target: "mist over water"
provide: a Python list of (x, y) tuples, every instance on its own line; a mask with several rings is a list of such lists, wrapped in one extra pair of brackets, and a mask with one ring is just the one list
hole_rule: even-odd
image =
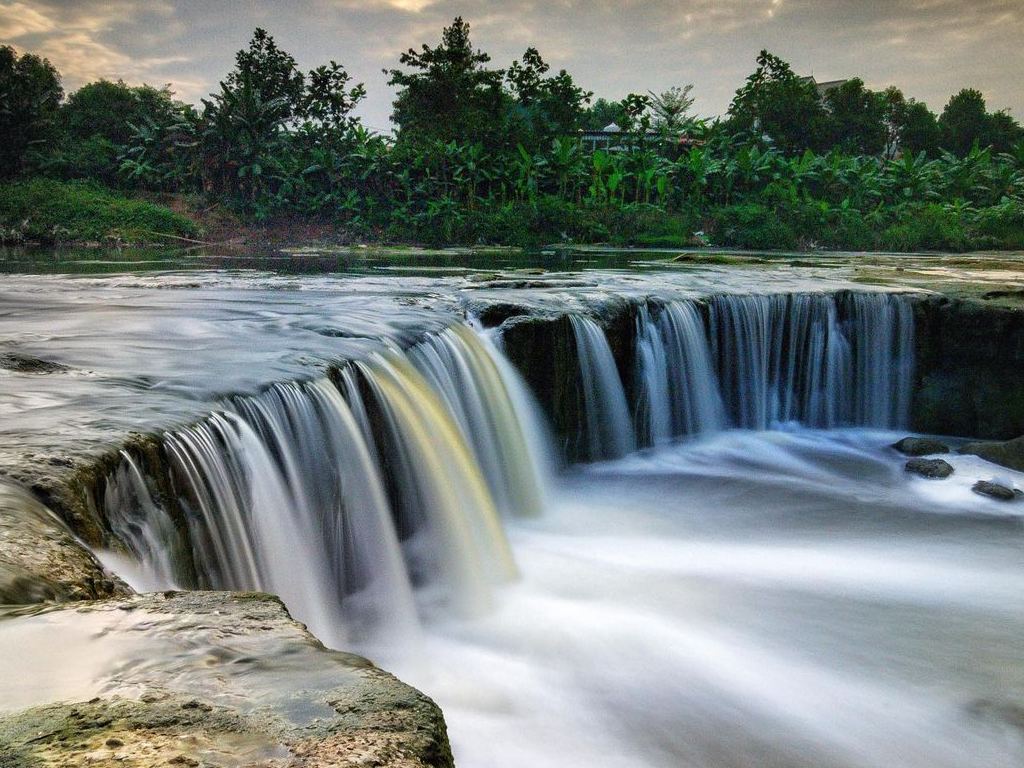
[(1023, 540), (1019, 520), (1001, 517), (999, 504), (974, 497), (938, 504), (924, 486), (903, 476), (901, 463), (886, 447), (897, 435), (863, 430), (834, 433), (800, 429), (783, 433), (729, 432), (574, 472), (563, 479), (544, 518), (510, 523), (510, 539), (524, 578), (503, 589), (495, 612), (472, 621), (427, 617), (423, 654), (386, 660), (402, 676), (431, 693), (445, 710), (460, 766), (959, 766), (1016, 766), (1024, 753), (1020, 716), (1024, 709), (1024, 579), (1019, 560)]
[[(361, 652), (435, 698), (446, 713), (457, 763), (464, 768), (622, 766), (718, 768), (1015, 767), (1024, 753), (1024, 585), (1021, 518), (968, 491), (974, 479), (991, 479), (991, 464), (952, 455), (958, 474), (941, 483), (909, 477), (891, 446), (905, 417), (914, 325), (899, 296), (795, 296), (718, 298), (706, 307), (682, 300), (639, 311), (632, 404), (604, 330), (591, 316), (571, 317), (579, 363), (582, 430), (594, 462), (550, 478), (551, 450), (530, 395), (500, 352), (501, 338), (455, 323), (406, 349), (387, 344), (335, 375), (226, 400), (216, 414), (162, 438), (170, 465), (142, 467), (129, 455), (107, 481), (106, 518), (140, 563), (120, 568), (139, 585), (271, 589), (327, 644)], [(149, 489), (166, 483), (180, 490), (179, 509), (163, 509)], [(175, 514), (188, 521), (185, 539), (176, 538)], [(1004, 481), (1024, 486), (1024, 477), (1003, 470)]]

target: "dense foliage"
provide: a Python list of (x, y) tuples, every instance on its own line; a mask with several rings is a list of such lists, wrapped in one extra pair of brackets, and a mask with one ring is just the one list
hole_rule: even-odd
[[(691, 85), (596, 102), (565, 70), (554, 73), (534, 47), (503, 69), (471, 43), (469, 24), (457, 18), (436, 44), (408, 50), (387, 74), (396, 91), (393, 137), (371, 133), (353, 114), (366, 92), (336, 61), (304, 73), (263, 29), (237, 54), (235, 68), (197, 109), (177, 102), (168, 90), (101, 81), (79, 89), (63, 102), (58, 75), (46, 61), (0, 47), (0, 174), (94, 180), (128, 193), (182, 192), (208, 204), (222, 204), (255, 221), (314, 217), (360, 238), (409, 241), (530, 244), (563, 240), (676, 245), (709, 238), (716, 244), (769, 248), (809, 246), (898, 249), (1024, 246), (1024, 133), (1006, 112), (989, 112), (981, 93), (967, 88), (954, 96), (940, 116), (894, 88), (874, 93), (856, 78), (821, 92), (812, 80), (799, 77), (779, 58), (764, 51), (722, 120), (708, 121), (692, 117)], [(622, 129), (594, 152), (581, 139), (581, 130), (600, 130), (612, 122)]]

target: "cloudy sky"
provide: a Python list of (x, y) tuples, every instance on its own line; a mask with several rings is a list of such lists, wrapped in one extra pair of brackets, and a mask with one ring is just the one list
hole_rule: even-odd
[(391, 97), (380, 69), (393, 65), (402, 49), (437, 40), (442, 26), (460, 14), (472, 24), (474, 41), (503, 66), (532, 44), (557, 68), (566, 67), (584, 87), (609, 98), (693, 82), (697, 112), (707, 115), (723, 112), (736, 88), (753, 68), (757, 50), (767, 48), (791, 62), (798, 72), (813, 74), (820, 80), (860, 76), (873, 88), (895, 84), (939, 111), (952, 92), (968, 85), (984, 91), (992, 108), (1007, 108), (1019, 119), (1024, 118), (1024, 0), (603, 0), (133, 0), (0, 0), (0, 42), (47, 56), (61, 70), (68, 91), (97, 77), (172, 85), (181, 98), (192, 102), (209, 92), (231, 67), (234, 52), (245, 45), (254, 27), (263, 25), (306, 69), (333, 58), (344, 64), (370, 91), (361, 111), (369, 126), (387, 127)]

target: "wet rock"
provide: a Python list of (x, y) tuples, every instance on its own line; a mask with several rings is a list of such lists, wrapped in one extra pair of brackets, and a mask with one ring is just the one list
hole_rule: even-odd
[(30, 493), (16, 485), (0, 482), (0, 604), (21, 605), (51, 601), (88, 600), (130, 593), (130, 589), (114, 576), (106, 571), (96, 558), (76, 540), (64, 523)]
[(958, 450), (960, 454), (974, 455), (996, 464), (1018, 471), (1024, 471), (1024, 436), (1003, 442), (977, 442), (966, 444)]
[(929, 479), (946, 479), (954, 473), (954, 467), (944, 460), (939, 459), (914, 458), (905, 463), (905, 471)]
[(975, 493), (1000, 501), (1013, 501), (1022, 495), (1021, 491), (1016, 490), (995, 482), (987, 481), (979, 481), (971, 488)]
[[(5, 768), (92, 765), (130, 765), (139, 768), (200, 765), (270, 765), (311, 767), (453, 768), (442, 712), (429, 698), (360, 657), (325, 649), (304, 627), (290, 618), (279, 599), (262, 593), (180, 592), (133, 596), (0, 618), (0, 764)], [(51, 649), (52, 653), (16, 654), (3, 647), (5, 636)], [(55, 688), (17, 682), (54, 680)], [(103, 636), (101, 645), (83, 640)]]
[(949, 453), (949, 448), (943, 443), (933, 439), (908, 436), (893, 444), (892, 447), (905, 455), (912, 456), (922, 456)]
[(67, 366), (51, 361), (44, 360), (30, 356), (17, 353), (2, 353), (0, 357), (0, 368), (19, 373), (46, 374), (69, 370)]
[(998, 307), (981, 301), (932, 295), (915, 300), (915, 385), (912, 408), (911, 428), (922, 433), (959, 435), (1005, 441), (1024, 434), (1024, 312), (1017, 308)]

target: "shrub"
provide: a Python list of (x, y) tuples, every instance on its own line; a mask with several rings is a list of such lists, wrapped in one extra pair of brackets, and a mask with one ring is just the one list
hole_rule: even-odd
[(982, 209), (974, 216), (971, 228), (974, 235), (981, 239), (987, 240), (994, 246), (1006, 248), (1024, 248), (1024, 202), (1017, 200), (1006, 200), (1001, 203), (991, 207)]
[(758, 203), (748, 203), (721, 207), (712, 212), (713, 231), (712, 236), (715, 244), (762, 250), (790, 250), (797, 247), (798, 239), (789, 223), (782, 220), (776, 212)]
[(898, 212), (896, 220), (881, 235), (881, 245), (884, 249), (903, 252), (929, 250), (962, 251), (970, 247), (971, 243), (960, 215), (937, 204), (930, 204), (922, 206), (906, 206)]

